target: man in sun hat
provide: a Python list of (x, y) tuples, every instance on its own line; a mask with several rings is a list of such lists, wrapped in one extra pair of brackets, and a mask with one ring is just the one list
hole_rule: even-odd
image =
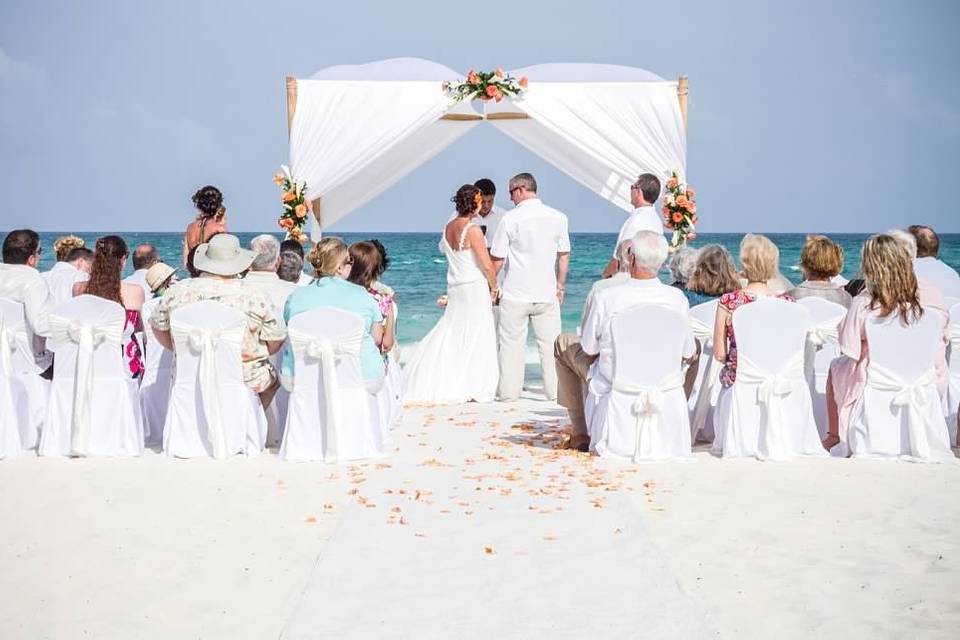
[(277, 374), (269, 359), (270, 355), (280, 350), (286, 337), (286, 329), (267, 294), (244, 287), (240, 275), (249, 269), (258, 253), (240, 247), (239, 238), (222, 232), (197, 247), (194, 257), (194, 266), (201, 276), (176, 283), (167, 289), (150, 321), (155, 337), (165, 347), (172, 350), (173, 344), (170, 329), (170, 314), (179, 307), (206, 300), (216, 301), (243, 312), (248, 317), (248, 329), (245, 333), (242, 348), (244, 379), (247, 385), (260, 395), (264, 407), (269, 406), (277, 389)]

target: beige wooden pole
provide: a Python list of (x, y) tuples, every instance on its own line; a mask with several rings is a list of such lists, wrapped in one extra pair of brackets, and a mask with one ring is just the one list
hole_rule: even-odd
[(684, 75), (680, 75), (678, 81), (677, 94), (685, 130), (688, 128), (688, 102), (689, 84), (688, 77)]
[(288, 138), (292, 127), (292, 123), (296, 109), (297, 95), (297, 79), (291, 76), (287, 76), (286, 79), (287, 115), (288, 133)]

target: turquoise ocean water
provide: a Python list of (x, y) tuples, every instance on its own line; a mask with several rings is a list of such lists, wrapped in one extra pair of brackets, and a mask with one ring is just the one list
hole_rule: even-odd
[[(397, 333), (402, 344), (420, 340), (443, 313), (435, 304), (437, 297), (445, 291), (446, 263), (437, 248), (439, 233), (343, 233), (338, 235), (348, 243), (376, 237), (386, 246), (391, 262), (383, 280), (397, 290), (400, 313)], [(566, 300), (563, 307), (564, 331), (575, 330), (586, 294), (609, 260), (617, 234), (571, 234), (572, 250)], [(178, 233), (131, 232), (122, 234), (131, 249), (139, 243), (150, 243), (156, 246), (167, 263), (179, 267), (182, 235)], [(795, 282), (799, 282), (800, 276), (797, 266), (805, 236), (801, 234), (767, 234), (779, 247), (781, 254), (781, 271)], [(844, 276), (853, 277), (858, 270), (860, 246), (867, 236), (860, 234), (830, 234), (831, 238), (841, 244), (845, 252)], [(700, 234), (692, 246), (696, 247), (711, 243), (723, 244), (736, 256), (742, 233)], [(960, 234), (943, 234), (941, 238), (941, 258), (955, 268), (960, 268)], [(41, 270), (49, 269), (55, 259), (52, 248), (53, 241), (63, 233), (41, 233), (43, 248)], [(92, 248), (98, 233), (77, 233)], [(257, 233), (240, 233), (241, 242), (247, 243)], [(665, 272), (660, 276), (666, 280), (668, 276)]]

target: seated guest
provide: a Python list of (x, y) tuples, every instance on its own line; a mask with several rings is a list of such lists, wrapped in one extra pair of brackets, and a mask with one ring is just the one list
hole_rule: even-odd
[(85, 247), (85, 241), (81, 238), (75, 235), (67, 235), (59, 237), (55, 240), (53, 246), (57, 262), (66, 262), (68, 254), (74, 249)]
[(49, 380), (52, 376), (52, 353), (45, 348), (45, 337), (49, 335), (49, 318), (50, 296), (48, 286), (36, 268), (40, 260), (41, 250), (39, 235), (34, 230), (23, 229), (9, 232), (5, 237), (2, 248), (3, 263), (0, 267), (0, 296), (23, 304), (27, 326), (33, 334), (33, 356), (42, 376)]
[[(583, 325), (592, 310), (594, 300), (600, 291), (623, 284), (630, 280), (630, 253), (632, 246), (632, 240), (628, 239), (620, 243), (617, 249), (617, 272), (608, 278), (603, 278), (594, 282), (586, 297), (581, 315), (580, 332), (582, 334)], [(563, 334), (571, 337), (579, 341), (578, 334)], [(558, 337), (558, 341), (555, 346), (561, 342)]]
[(134, 251), (132, 257), (132, 264), (134, 271), (131, 275), (126, 277), (122, 282), (139, 285), (144, 291), (145, 299), (151, 298), (152, 294), (145, 280), (146, 272), (156, 263), (160, 262), (160, 258), (159, 254), (154, 246), (150, 244), (140, 244)]
[(378, 290), (375, 286), (379, 277), (382, 273), (382, 255), (380, 250), (372, 241), (364, 241), (350, 245), (349, 252), (352, 263), (348, 281), (365, 288), (377, 303), (384, 318), (383, 325), (383, 335), (380, 346), (381, 353), (386, 354), (393, 350), (396, 343), (395, 334), (394, 292), (385, 286)]
[(143, 290), (139, 285), (121, 282), (121, 273), (128, 257), (127, 246), (124, 240), (118, 236), (112, 235), (97, 238), (89, 281), (75, 283), (73, 289), (74, 296), (88, 294), (116, 302), (125, 308), (126, 316), (123, 332), (123, 350), (125, 359), (132, 377), (140, 378), (143, 373), (142, 353), (134, 334), (142, 329), (141, 313), (145, 298)]
[[(281, 253), (291, 251), (295, 253), (301, 258), (301, 262), (305, 263), (306, 259), (303, 247), (301, 243), (292, 239), (287, 239), (282, 242), (280, 247)], [(299, 275), (297, 283), (300, 286), (304, 286), (311, 283), (313, 281), (313, 277), (302, 271)]]
[(671, 255), (667, 263), (671, 279), (671, 285), (682, 290), (686, 290), (688, 281), (694, 270), (698, 256), (699, 250), (685, 245), (683, 245)]
[(178, 281), (176, 274), (176, 270), (172, 267), (162, 262), (158, 262), (148, 269), (145, 280), (151, 292), (152, 297), (145, 301), (141, 315), (144, 324), (148, 323), (153, 313), (159, 305), (162, 297), (169, 288)]
[(280, 279), (277, 273), (280, 260), (280, 243), (272, 234), (261, 234), (252, 239), (249, 247), (257, 254), (243, 280), (245, 286), (263, 292), (272, 300), (277, 315), (282, 316), (286, 301), (290, 294), (295, 290), (297, 285)]
[(273, 301), (265, 294), (245, 287), (239, 275), (248, 269), (256, 256), (254, 252), (242, 249), (237, 236), (221, 232), (208, 242), (197, 246), (192, 262), (200, 275), (172, 285), (166, 292), (150, 320), (154, 334), (160, 344), (172, 351), (173, 345), (170, 330), (170, 316), (175, 309), (193, 303), (210, 299), (243, 312), (247, 318), (247, 330), (244, 334), (242, 349), (243, 378), (248, 387), (258, 394), (264, 407), (268, 407), (278, 388), (278, 376), (268, 357), (281, 349), (286, 338), (286, 329), (274, 309)]
[(768, 282), (776, 277), (779, 259), (779, 251), (774, 243), (762, 235), (746, 234), (740, 244), (740, 258), (742, 266), (742, 272), (747, 282), (746, 287), (720, 296), (714, 326), (713, 346), (715, 359), (723, 365), (718, 378), (724, 388), (730, 387), (735, 383), (737, 363), (736, 341), (733, 329), (732, 316), (737, 309), (762, 297), (777, 297), (792, 301), (792, 297), (783, 293), (779, 294), (769, 286)]
[(298, 285), (300, 277), (303, 275), (303, 259), (296, 253), (292, 251), (281, 251), (279, 258), (279, 263), (277, 269), (277, 274), (280, 280)]
[(710, 301), (723, 295), (740, 289), (740, 281), (732, 257), (724, 246), (717, 244), (710, 244), (700, 248), (692, 274), (687, 282), (687, 297), (692, 307)]
[(50, 290), (50, 304), (52, 308), (70, 299), (73, 295), (73, 288), (76, 283), (88, 280), (91, 268), (93, 252), (83, 246), (77, 246), (72, 249), (48, 271), (42, 274)]
[(848, 308), (853, 297), (840, 285), (834, 283), (833, 279), (841, 272), (843, 265), (843, 249), (838, 245), (823, 235), (808, 235), (801, 253), (801, 270), (805, 280), (789, 292), (790, 296), (796, 299), (807, 297), (820, 297)]
[[(826, 391), (829, 426), (823, 445), (828, 450), (845, 438), (852, 411), (857, 401), (862, 395), (866, 380), (869, 355), (865, 326), (868, 319), (888, 317), (895, 312), (906, 325), (916, 321), (925, 313), (933, 311), (943, 314), (945, 307), (942, 295), (935, 287), (922, 288), (914, 273), (909, 245), (890, 234), (879, 234), (868, 239), (862, 248), (861, 269), (867, 284), (865, 291), (853, 299), (846, 316), (839, 326), (839, 345), (842, 355), (831, 364)], [(942, 344), (935, 353), (934, 362), (941, 396), (945, 390), (948, 373), (945, 356), (945, 349)], [(942, 323), (946, 332), (946, 315)]]
[(189, 252), (199, 245), (210, 241), (214, 234), (227, 232), (226, 210), (223, 204), (223, 196), (220, 190), (210, 184), (198, 190), (192, 197), (192, 201), (197, 210), (196, 219), (189, 224), (184, 235), (183, 246), (183, 265), (187, 267)]
[(920, 278), (927, 280), (939, 288), (943, 295), (955, 298), (960, 298), (960, 276), (957, 271), (938, 259), (940, 244), (939, 238), (932, 228), (920, 225), (912, 225), (907, 229), (914, 237), (916, 241), (917, 252), (915, 260), (913, 261), (915, 274)]
[[(572, 432), (568, 447), (584, 451), (588, 450), (590, 444), (584, 415), (583, 398), (588, 388), (591, 395), (596, 397), (609, 392), (612, 384), (614, 355), (611, 331), (611, 319), (617, 312), (639, 304), (658, 304), (668, 306), (686, 314), (689, 310), (689, 304), (681, 292), (675, 288), (664, 284), (658, 278), (658, 274), (668, 254), (668, 245), (661, 232), (641, 231), (627, 242), (629, 249), (625, 257), (631, 278), (621, 285), (608, 288), (597, 293), (590, 312), (583, 325), (581, 340), (561, 335), (554, 344), (558, 373), (558, 403), (569, 410)], [(697, 345), (689, 329), (684, 350), (685, 362), (695, 362), (697, 354)]]
[[(384, 332), (382, 324), (384, 317), (376, 300), (364, 288), (346, 280), (351, 274), (352, 262), (347, 246), (339, 238), (327, 237), (316, 244), (309, 253), (308, 260), (314, 268), (316, 277), (309, 285), (301, 287), (291, 294), (287, 301), (284, 319), (288, 324), (291, 318), (301, 313), (320, 307), (332, 307), (359, 315), (365, 321), (360, 357), (362, 375), (370, 392), (375, 394), (382, 387), (385, 371), (380, 349)], [(284, 374), (293, 376), (293, 356), (288, 349), (284, 357)]]

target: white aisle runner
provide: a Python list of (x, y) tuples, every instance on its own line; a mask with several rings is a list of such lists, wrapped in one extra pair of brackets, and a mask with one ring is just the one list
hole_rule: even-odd
[(410, 410), (395, 440), (400, 450), (392, 459), (355, 465), (346, 469), (356, 493), (317, 565), (281, 637), (290, 639), (323, 638), (700, 638), (712, 636), (701, 612), (679, 588), (658, 550), (651, 544), (628, 492), (642, 490), (638, 468), (549, 448), (558, 436), (556, 405), (524, 401), (522, 407), (505, 414), (517, 418), (498, 423), (490, 405)]

